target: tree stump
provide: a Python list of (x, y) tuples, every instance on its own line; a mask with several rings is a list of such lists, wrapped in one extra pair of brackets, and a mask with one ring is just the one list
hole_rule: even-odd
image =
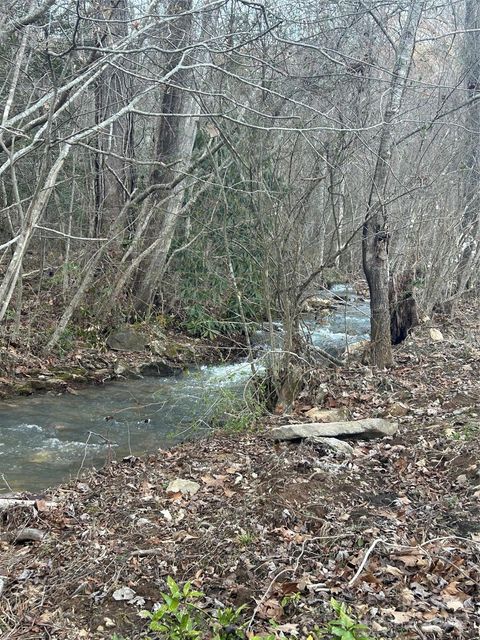
[(411, 329), (419, 324), (418, 312), (413, 290), (414, 274), (411, 270), (394, 276), (390, 279), (389, 294), (390, 312), (391, 322), (391, 342), (395, 345), (404, 341), (408, 335)]

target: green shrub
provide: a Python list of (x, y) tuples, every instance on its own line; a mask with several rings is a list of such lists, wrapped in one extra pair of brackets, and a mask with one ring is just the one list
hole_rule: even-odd
[(368, 628), (364, 625), (360, 624), (352, 615), (350, 611), (344, 603), (340, 603), (332, 597), (330, 604), (337, 617), (327, 622), (325, 626), (319, 629), (315, 635), (319, 638), (331, 640), (335, 639), (342, 640), (374, 640), (372, 636), (368, 635)]
[[(149, 631), (154, 632), (156, 638), (171, 640), (224, 640), (247, 639), (247, 622), (241, 620), (245, 604), (238, 608), (227, 607), (216, 610), (211, 614), (202, 605), (203, 593), (194, 589), (189, 581), (181, 588), (172, 577), (167, 578), (168, 593), (161, 593), (162, 603), (153, 611), (144, 610), (140, 614), (149, 621)], [(330, 604), (335, 616), (321, 627), (317, 627), (306, 636), (306, 640), (375, 640), (368, 633), (368, 628), (357, 621), (347, 606), (332, 598)], [(248, 640), (277, 640), (277, 635), (273, 633), (259, 636), (248, 632)], [(282, 634), (284, 640), (292, 640)], [(274, 630), (275, 623), (271, 622)]]

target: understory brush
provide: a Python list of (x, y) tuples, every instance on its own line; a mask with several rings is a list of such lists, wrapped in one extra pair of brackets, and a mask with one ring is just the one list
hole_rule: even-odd
[(236, 388), (215, 389), (211, 397), (207, 393), (204, 397), (204, 401), (208, 407), (201, 418), (197, 422), (196, 427), (200, 428), (206, 424), (211, 428), (218, 429), (227, 433), (243, 433), (253, 428), (260, 417), (264, 415), (266, 411), (265, 405), (257, 391), (253, 386), (248, 385), (242, 390), (240, 385)]

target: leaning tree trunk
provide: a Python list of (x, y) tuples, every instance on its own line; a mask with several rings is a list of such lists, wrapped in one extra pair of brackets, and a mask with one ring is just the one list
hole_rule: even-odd
[[(188, 90), (192, 85), (192, 71), (181, 67), (188, 62), (188, 54), (182, 53), (194, 39), (193, 31), (197, 29), (191, 16), (192, 0), (171, 0), (168, 9), (169, 16), (179, 14), (177, 19), (171, 22), (170, 31), (167, 38), (168, 48), (174, 51), (167, 59), (166, 71), (173, 72), (164, 91), (161, 107), (161, 115), (158, 120), (155, 135), (156, 143), (155, 158), (156, 162), (172, 166), (173, 170), (156, 168), (152, 171), (151, 180), (152, 184), (175, 184), (166, 197), (165, 191), (157, 191), (150, 202), (155, 211), (154, 221), (148, 230), (147, 237), (153, 249), (147, 260), (142, 262), (138, 270), (135, 288), (135, 310), (141, 314), (147, 313), (153, 304), (166, 269), (168, 255), (177, 223), (183, 209), (185, 189), (190, 185), (188, 180), (177, 181), (178, 176), (185, 175), (192, 158), (197, 129), (199, 108), (196, 100)], [(203, 35), (214, 32), (218, 14), (216, 10), (206, 10), (202, 16), (200, 29)], [(195, 51), (195, 60), (197, 64), (209, 55), (204, 47)]]
[(396, 51), (396, 57), (388, 95), (385, 106), (375, 169), (371, 185), (367, 211), (363, 227), (363, 240), (362, 245), (363, 267), (370, 291), (371, 305), (371, 355), (372, 363), (380, 368), (390, 366), (393, 361), (390, 330), (389, 285), (389, 241), (388, 214), (386, 202), (390, 163), (394, 149), (394, 140), (392, 132), (392, 126), (400, 111), (415, 44), (416, 33), (424, 4), (423, 0), (412, 0)]
[[(180, 67), (173, 74), (164, 90), (161, 106), (161, 115), (158, 119), (155, 134), (156, 143), (155, 160), (159, 163), (174, 164), (176, 169), (184, 169), (192, 154), (196, 125), (192, 118), (179, 116), (176, 114), (187, 113), (193, 108), (193, 101), (190, 94), (181, 89), (188, 85), (191, 78), (191, 72), (181, 68), (185, 55), (182, 50), (192, 42), (192, 0), (171, 0), (167, 11), (169, 15), (179, 14), (178, 18), (171, 22), (170, 30), (165, 39), (168, 49), (175, 51), (167, 58), (166, 71), (171, 72)], [(153, 222), (150, 226), (147, 237), (155, 246), (148, 259), (141, 264), (137, 274), (135, 309), (143, 315), (151, 307), (165, 267), (167, 255), (183, 200), (184, 186), (180, 182), (167, 199), (164, 192), (153, 195), (150, 206), (156, 210)], [(151, 184), (170, 183), (176, 176), (172, 170), (161, 170), (158, 164), (151, 174)]]
[(472, 99), (480, 93), (480, 4), (478, 0), (465, 0), (465, 38), (463, 59), (466, 88), (468, 96), (471, 100), (467, 107), (465, 122), (465, 153), (462, 160), (464, 178), (463, 183), (463, 196), (464, 204), (462, 220), (461, 253), (458, 267), (457, 284), (457, 293), (460, 295), (468, 288), (476, 253), (478, 249), (478, 237), (480, 214), (480, 100)]

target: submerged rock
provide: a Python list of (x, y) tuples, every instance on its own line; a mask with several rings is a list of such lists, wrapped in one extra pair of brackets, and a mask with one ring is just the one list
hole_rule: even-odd
[(393, 436), (397, 431), (398, 425), (387, 420), (376, 418), (354, 421), (346, 421), (326, 423), (304, 423), (283, 425), (272, 429), (269, 434), (272, 439), (279, 440), (294, 440), (319, 437), (360, 436), (367, 438), (376, 437)]

